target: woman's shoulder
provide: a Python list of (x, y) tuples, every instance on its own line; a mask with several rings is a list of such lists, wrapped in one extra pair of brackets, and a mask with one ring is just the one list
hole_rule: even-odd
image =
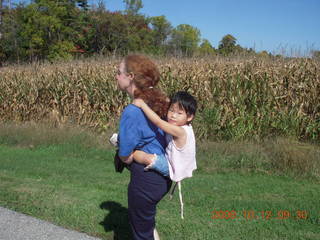
[(133, 121), (138, 123), (139, 122), (145, 118), (143, 113), (141, 109), (133, 104), (128, 104), (130, 105), (126, 106), (122, 113), (121, 118), (122, 121), (128, 121), (132, 122)]
[(133, 104), (130, 104), (126, 106), (123, 111), (122, 115), (126, 115), (129, 116), (134, 115), (132, 116), (139, 115), (143, 115), (142, 112), (142, 110), (138, 107)]

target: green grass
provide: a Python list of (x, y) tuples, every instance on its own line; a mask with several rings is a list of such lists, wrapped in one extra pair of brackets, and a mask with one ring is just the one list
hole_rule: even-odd
[[(181, 221), (179, 200), (177, 192), (171, 201), (167, 196), (158, 204), (157, 226), (161, 239), (209, 239), (315, 239), (320, 239), (320, 188), (317, 170), (312, 174), (296, 175), (296, 171), (290, 172), (281, 170), (281, 165), (275, 165), (261, 148), (245, 143), (230, 143), (221, 143), (199, 144), (197, 158), (199, 167), (193, 178), (183, 181), (182, 188), (185, 206), (185, 219)], [(52, 222), (58, 225), (73, 229), (106, 239), (130, 239), (130, 230), (127, 218), (127, 186), (130, 173), (126, 170), (121, 174), (114, 173), (113, 162), (114, 150), (95, 143), (96, 138), (77, 131), (73, 132), (71, 137), (59, 137), (58, 131), (54, 135), (54, 142), (49, 135), (40, 142), (31, 140), (34, 133), (20, 131), (11, 131), (11, 136), (0, 134), (0, 205), (21, 212)], [(236, 212), (238, 219), (211, 219), (216, 211), (232, 211)], [(294, 217), (286, 219), (277, 219), (277, 214), (286, 209)], [(254, 211), (256, 218), (245, 219), (243, 211)], [(268, 219), (262, 219), (262, 211), (274, 214)], [(306, 219), (296, 217), (299, 210), (307, 214)]]

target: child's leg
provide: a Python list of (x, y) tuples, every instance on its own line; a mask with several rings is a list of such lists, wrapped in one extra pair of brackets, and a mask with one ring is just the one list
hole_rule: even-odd
[(158, 155), (154, 154), (155, 157), (154, 158), (153, 162), (145, 167), (145, 171), (146, 170), (152, 169), (160, 173), (164, 176), (169, 176), (169, 169), (168, 162), (165, 155)]
[(134, 161), (138, 162), (139, 163), (146, 165), (150, 165), (153, 161), (155, 157), (154, 154), (149, 154), (139, 150), (135, 150), (137, 151), (134, 151), (133, 155)]

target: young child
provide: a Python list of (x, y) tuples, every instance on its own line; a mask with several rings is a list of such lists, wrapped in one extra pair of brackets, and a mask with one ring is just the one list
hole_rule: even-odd
[(178, 182), (187, 177), (191, 177), (193, 169), (196, 169), (195, 148), (195, 140), (191, 122), (194, 118), (197, 106), (196, 100), (191, 95), (186, 92), (180, 91), (175, 94), (171, 97), (169, 109), (167, 115), (167, 121), (162, 120), (155, 112), (151, 110), (145, 102), (141, 99), (134, 99), (132, 103), (141, 108), (149, 119), (157, 126), (167, 133), (166, 137), (168, 145), (166, 149), (166, 155), (152, 155), (138, 150), (133, 153), (134, 160), (142, 164), (147, 165), (146, 169), (153, 169), (166, 176), (170, 176), (171, 180)]
[[(195, 152), (195, 140), (191, 122), (194, 118), (197, 106), (196, 100), (191, 95), (186, 92), (180, 91), (173, 95), (170, 101), (170, 106), (167, 115), (167, 121), (162, 120), (142, 99), (134, 99), (132, 103), (141, 108), (149, 119), (157, 126), (167, 133), (166, 138), (168, 144), (165, 155), (155, 155), (146, 153), (142, 151), (136, 150), (130, 156), (126, 163), (129, 164), (134, 160), (139, 163), (146, 165), (146, 170), (153, 169), (159, 172), (165, 176), (169, 176), (174, 181), (179, 182), (184, 178), (192, 176), (192, 171), (196, 169)], [(115, 146), (117, 146), (118, 135), (114, 134), (110, 139), (110, 142)]]
[(159, 172), (165, 176), (170, 176), (170, 179), (178, 183), (180, 201), (181, 203), (181, 216), (183, 219), (183, 207), (180, 181), (188, 177), (192, 177), (192, 172), (197, 168), (196, 163), (195, 136), (191, 124), (196, 112), (197, 107), (197, 103), (193, 96), (183, 91), (181, 91), (176, 93), (171, 97), (169, 109), (167, 115), (167, 121), (162, 120), (155, 112), (151, 110), (145, 102), (141, 99), (134, 99), (132, 103), (141, 108), (147, 117), (152, 122), (166, 133), (167, 146), (165, 155), (156, 155), (148, 154), (142, 151), (137, 150), (131, 155), (135, 161), (146, 165), (146, 169), (152, 169)]

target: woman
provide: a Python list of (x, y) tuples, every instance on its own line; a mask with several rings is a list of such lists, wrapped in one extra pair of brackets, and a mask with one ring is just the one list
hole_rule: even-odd
[[(132, 152), (138, 149), (147, 153), (164, 154), (166, 145), (165, 141), (164, 132), (148, 120), (143, 113), (140, 108), (130, 103), (124, 110), (121, 116), (119, 131), (119, 151), (118, 155), (123, 162), (130, 165), (131, 178), (128, 188), (128, 203), (129, 219), (133, 234), (133, 239), (138, 240), (143, 240), (158, 239), (155, 227), (155, 223), (156, 205), (170, 189), (171, 184), (171, 180), (154, 171), (144, 171), (145, 166), (133, 161), (132, 156)], [(161, 116), (165, 116), (167, 109), (168, 103), (165, 95), (155, 88), (160, 79), (160, 74), (155, 64), (147, 57), (140, 55), (129, 55), (120, 63), (116, 79), (120, 90), (127, 92), (132, 99), (137, 98), (141, 98), (156, 112)]]

